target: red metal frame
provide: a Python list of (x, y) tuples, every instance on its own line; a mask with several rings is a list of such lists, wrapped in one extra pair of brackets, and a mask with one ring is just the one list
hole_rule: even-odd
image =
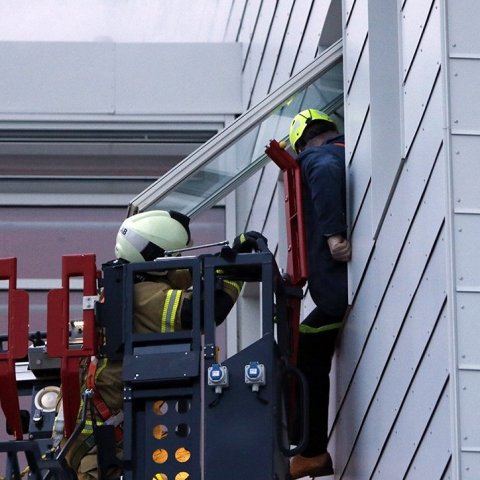
[[(286, 226), (288, 247), (287, 264), (288, 283), (295, 287), (303, 287), (306, 283), (308, 274), (307, 257), (304, 226), (304, 218), (302, 204), (302, 183), (300, 167), (295, 159), (275, 140), (271, 141), (265, 152), (277, 165), (283, 171), (285, 194)], [(298, 341), (298, 328), (300, 317), (301, 298), (291, 297), (288, 302), (288, 306), (291, 322), (291, 329), (294, 345), (294, 351), (291, 359), (292, 363), (296, 364)]]
[(83, 297), (92, 297), (97, 295), (97, 282), (96, 259), (95, 254), (83, 254), (79, 255), (62, 255), (62, 288), (53, 290), (48, 293), (47, 304), (47, 352), (49, 356), (61, 358), (61, 384), (65, 425), (64, 430), (67, 439), (74, 430), (80, 403), (80, 388), (79, 369), (82, 358), (91, 356), (96, 354), (97, 342), (94, 313), (93, 309), (83, 309), (83, 346), (72, 348), (69, 341), (70, 323), (70, 316), (69, 312), (70, 304), (70, 278), (83, 276), (84, 282)]
[(279, 167), (283, 171), (285, 194), (286, 222), (288, 247), (287, 268), (290, 283), (295, 286), (303, 286), (306, 282), (308, 274), (307, 259), (304, 226), (304, 219), (302, 205), (302, 183), (300, 167), (297, 162), (287, 151), (282, 148), (276, 140), (271, 141), (265, 152)]
[(9, 280), (8, 299), (8, 348), (0, 353), (0, 403), (6, 417), (6, 421), (16, 440), (21, 440), (23, 437), (22, 426), (15, 372), (15, 361), (26, 357), (28, 352), (28, 329), (29, 297), (26, 291), (16, 289), (17, 263), (17, 258), (2, 258), (0, 262), (0, 280)]

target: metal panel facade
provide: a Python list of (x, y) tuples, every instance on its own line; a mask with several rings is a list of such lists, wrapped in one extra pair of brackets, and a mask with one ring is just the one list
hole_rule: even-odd
[(449, 175), (450, 194), (449, 205), (451, 242), (453, 247), (451, 269), (451, 292), (453, 299), (452, 312), (457, 317), (452, 330), (454, 342), (453, 349), (455, 355), (452, 362), (452, 377), (457, 380), (451, 393), (457, 400), (455, 412), (458, 432), (453, 449), (456, 454), (452, 473), (460, 478), (470, 480), (480, 477), (480, 439), (478, 427), (478, 408), (480, 396), (480, 366), (478, 354), (478, 308), (480, 304), (479, 256), (478, 249), (472, 249), (471, 245), (477, 244), (480, 230), (480, 197), (478, 193), (478, 179), (480, 175), (480, 163), (477, 158), (480, 147), (480, 122), (477, 115), (480, 66), (480, 43), (478, 33), (478, 24), (475, 20), (480, 12), (479, 3), (472, 0), (443, 0), (446, 7), (444, 22), (447, 29), (446, 58), (446, 69), (448, 73), (448, 85), (446, 91), (449, 98), (449, 120), (448, 139), (450, 148)]
[[(416, 341), (413, 346), (416, 351), (415, 355), (421, 354), (419, 363), (401, 403), (401, 407), (389, 432), (388, 441), (389, 448), (384, 450), (377, 462), (372, 479), (380, 480), (394, 478), (411, 478), (405, 475), (409, 468), (424, 435), (425, 430), (436, 404), (436, 399), (445, 394), (448, 377), (448, 363), (443, 351), (447, 336), (447, 318), (445, 308), (433, 327), (433, 332), (428, 332), (431, 337), (430, 343), (424, 344), (427, 348), (416, 348)], [(431, 372), (443, 370), (443, 375), (436, 375), (432, 377)], [(427, 476), (422, 478), (440, 478)], [(437, 364), (440, 360), (443, 364)]]
[[(408, 75), (404, 80), (403, 96), (404, 98), (404, 126), (405, 134), (404, 144), (405, 152), (407, 152), (411, 145), (432, 90), (433, 85), (440, 69), (441, 49), (440, 20), (440, 16), (438, 8), (438, 2), (436, 2), (425, 29), (424, 34), (421, 38), (417, 48), (415, 57), (408, 71)], [(403, 33), (402, 38), (408, 38), (409, 25), (403, 25)], [(404, 57), (404, 66), (407, 65), (408, 59)]]
[[(349, 267), (352, 307), (335, 360), (335, 390), (337, 412), (333, 422), (329, 449), (335, 452), (336, 478), (418, 478), (441, 479), (449, 470), (453, 437), (451, 420), (449, 334), (451, 315), (448, 300), (448, 271), (449, 231), (446, 223), (446, 160), (449, 152), (444, 146), (444, 121), (446, 108), (443, 93), (441, 2), (429, 0), (394, 1), (400, 30), (397, 38), (387, 29), (397, 29), (396, 25), (375, 23), (375, 35), (368, 35), (368, 27), (374, 20), (373, 12), (366, 8), (367, 2), (344, 0), (345, 108), (351, 224), (353, 228), (353, 258)], [(373, 88), (372, 77), (382, 66), (377, 54), (382, 36), (395, 41), (399, 59), (397, 84), (388, 92), (400, 99), (400, 110), (382, 96), (382, 89)], [(390, 148), (387, 142), (372, 141), (389, 128), (399, 129), (394, 135), (404, 148)], [(371, 169), (372, 158), (379, 160), (386, 158), (386, 165)], [(372, 204), (371, 188), (386, 189), (381, 195), (374, 195)], [(384, 208), (383, 218), (377, 215)]]
[[(477, 91), (480, 87), (480, 62), (466, 54), (462, 57), (459, 53), (455, 52), (451, 59), (449, 64), (450, 70), (450, 84), (451, 94), (455, 101), (451, 103), (451, 113), (452, 127), (456, 134), (465, 133), (477, 136), (480, 129), (480, 121), (479, 116), (475, 114), (476, 110), (472, 104), (472, 91)], [(471, 108), (464, 108), (468, 105)]]
[(459, 292), (457, 295), (457, 303), (456, 310), (458, 329), (458, 344), (457, 346), (459, 367), (468, 370), (476, 369), (480, 368), (480, 351), (477, 342), (472, 342), (472, 338), (476, 339), (480, 337), (480, 323), (478, 313), (480, 310), (480, 297), (476, 291), (470, 292)]
[(453, 136), (451, 140), (453, 183), (453, 190), (455, 194), (454, 200), (457, 210), (461, 209), (472, 212), (480, 207), (480, 188), (478, 188), (477, 176), (480, 170), (480, 158), (478, 157), (479, 139), (477, 135), (464, 135), (458, 134)]
[[(293, 69), (304, 34), (303, 30), (298, 28), (298, 25), (305, 24), (312, 7), (315, 2), (311, 0), (294, 0), (288, 19), (287, 26), (284, 33), (282, 50), (284, 54), (276, 58), (275, 72), (270, 81), (269, 91), (272, 91), (284, 83), (284, 79), (289, 77), (293, 73)], [(322, 23), (321, 17), (316, 17)]]
[(480, 50), (480, 38), (478, 32), (476, 19), (480, 18), (480, 3), (476, 0), (458, 0), (454, 2), (448, 1), (448, 16), (447, 20), (449, 39), (449, 54), (451, 59), (457, 55), (466, 56), (477, 56)]

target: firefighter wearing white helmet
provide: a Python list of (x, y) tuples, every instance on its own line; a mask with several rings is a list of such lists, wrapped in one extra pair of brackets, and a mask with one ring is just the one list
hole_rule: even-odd
[[(190, 271), (181, 269), (161, 272), (143, 272), (136, 275), (134, 289), (134, 332), (139, 334), (148, 333), (164, 333), (191, 329), (193, 316), (192, 305), (192, 283)], [(116, 260), (106, 264), (104, 268), (114, 267), (122, 263), (151, 261), (164, 256), (165, 251), (185, 248), (190, 242), (189, 217), (178, 212), (172, 211), (155, 210), (137, 214), (125, 219), (120, 227), (116, 238), (115, 249)], [(87, 387), (89, 378), (94, 377), (94, 390), (101, 401), (102, 409), (98, 408), (95, 402), (95, 395), (93, 402), (96, 409), (96, 416), (106, 423), (110, 419), (120, 418), (123, 406), (122, 362), (103, 359), (90, 359), (90, 367), (85, 365), (85, 371), (91, 372), (93, 362), (95, 375), (88, 375), (83, 387)], [(89, 413), (87, 425), (78, 437), (66, 457), (69, 464), (76, 473), (79, 480), (92, 480), (98, 478), (98, 470), (96, 444)], [(223, 322), (240, 294), (243, 282), (218, 278), (215, 294), (215, 321), (217, 325)], [(238, 252), (255, 251), (256, 240), (265, 237), (255, 232), (248, 232), (237, 237), (232, 248)], [(122, 456), (122, 432), (120, 423), (116, 428), (116, 454), (120, 464)], [(117, 468), (110, 472), (108, 478), (118, 478), (121, 474), (121, 469)], [(106, 406), (109, 412), (104, 419)]]
[(189, 219), (187, 216), (175, 211), (154, 210), (138, 214), (125, 219), (120, 227), (116, 238), (115, 253), (117, 259), (122, 259), (131, 262), (138, 262), (149, 261), (164, 256), (164, 252), (170, 250), (176, 250), (186, 247), (190, 241)]

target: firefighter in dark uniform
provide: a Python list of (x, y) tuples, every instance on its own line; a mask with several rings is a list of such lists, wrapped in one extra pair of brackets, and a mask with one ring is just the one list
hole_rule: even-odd
[(303, 453), (292, 458), (290, 470), (293, 479), (301, 478), (308, 475), (315, 476), (329, 475), (333, 473), (332, 460), (327, 450), (328, 432), (329, 378), (332, 358), (338, 333), (347, 309), (347, 264), (351, 256), (351, 247), (347, 237), (346, 209), (345, 150), (343, 136), (339, 134), (333, 121), (326, 113), (309, 108), (296, 115), (291, 124), (289, 137), (292, 148), (297, 152), (302, 174), (303, 202), (308, 260), (308, 288), (316, 307), (302, 322), (299, 329), (298, 366), (305, 376), (309, 387), (309, 443)]
[[(134, 291), (134, 329), (136, 333), (163, 332), (171, 332), (192, 327), (191, 276), (189, 270), (171, 270), (163, 272), (148, 272), (139, 274), (135, 280)], [(141, 262), (150, 261), (163, 256), (165, 251), (182, 249), (188, 246), (190, 241), (189, 218), (179, 212), (155, 210), (142, 213), (127, 218), (122, 224), (117, 235), (115, 249), (116, 260), (110, 262), (112, 266), (120, 262)], [(116, 447), (117, 458), (121, 461), (122, 453), (122, 410), (123, 404), (122, 361), (92, 358), (85, 367), (84, 388), (92, 388), (97, 396), (97, 401), (93, 401), (97, 423), (108, 422), (115, 425)], [(78, 476), (79, 480), (98, 479), (97, 454), (91, 415), (88, 415), (86, 426), (67, 453), (67, 461)], [(220, 324), (226, 317), (233, 306), (242, 288), (242, 282), (223, 279), (215, 292), (216, 308), (216, 323)], [(236, 238), (233, 247), (239, 252), (251, 251), (255, 249), (253, 234), (248, 233)], [(118, 478), (121, 474), (121, 469), (109, 471), (108, 478)]]

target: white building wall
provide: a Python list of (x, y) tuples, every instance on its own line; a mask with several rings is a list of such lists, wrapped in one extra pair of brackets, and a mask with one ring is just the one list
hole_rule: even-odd
[(222, 42), (230, 12), (236, 0), (210, 0), (206, 1), (174, 0), (167, 1), (157, 0), (87, 0), (80, 2), (76, 0), (0, 0), (0, 41), (69, 42), (125, 42), (129, 43), (208, 42)]
[[(337, 478), (422, 478), (443, 479), (451, 472), (452, 426), (450, 414), (450, 373), (449, 338), (451, 317), (447, 297), (448, 283), (447, 272), (448, 232), (445, 225), (446, 207), (446, 154), (444, 146), (444, 113), (440, 3), (432, 1), (381, 2), (358, 0), (344, 3), (344, 67), (347, 156), (350, 221), (354, 253), (350, 268), (350, 296), (352, 308), (337, 351), (333, 373), (330, 449), (333, 453)], [(273, 251), (277, 250), (276, 239), (282, 239), (282, 226), (275, 217), (281, 203), (282, 185), (276, 180), (278, 172), (274, 165), (270, 165), (236, 191), (237, 231), (253, 229), (266, 233)], [(243, 65), (257, 65), (258, 75), (253, 75), (251, 99), (256, 99), (255, 88), (263, 89), (268, 82), (257, 80), (263, 72), (252, 42)], [(240, 344), (250, 342), (254, 336), (254, 327), (243, 314), (249, 299), (239, 304)], [(247, 1), (244, 20), (250, 10), (258, 23), (252, 22), (258, 32), (272, 32), (261, 24), (261, 8)], [(379, 65), (385, 44), (396, 57)], [(394, 84), (389, 88), (377, 88), (385, 75)], [(280, 37), (272, 34), (266, 37), (263, 52), (269, 51), (269, 39)], [(255, 38), (255, 29), (249, 29), (249, 38)], [(277, 28), (287, 28), (280, 21)], [(311, 307), (307, 298), (305, 311)]]
[(447, 201), (446, 188), (447, 151), (444, 145), (445, 107), (443, 84), (441, 2), (435, 0), (384, 2), (372, 0), (344, 0), (345, 121), (349, 190), (350, 222), (352, 230), (353, 259), (350, 265), (350, 297), (352, 306), (335, 359), (334, 403), (330, 447), (334, 453), (337, 478), (382, 479), (420, 478), (436, 479), (447, 478), (450, 467), (453, 435), (450, 417), (450, 334), (451, 316), (448, 299), (448, 230), (445, 223)]
[[(475, 341), (478, 283), (476, 246), (479, 195), (474, 180), (478, 169), (475, 159), (478, 131), (475, 109), (469, 108), (477, 76), (478, 42), (473, 32), (465, 34), (465, 26), (479, 8), (473, 0), (454, 3), (440, 0), (343, 0), (345, 110), (350, 226), (354, 252), (349, 272), (351, 309), (334, 361), (330, 449), (333, 453), (337, 479), (417, 479), (478, 478), (480, 469), (477, 454), (480, 444), (473, 410), (478, 404), (477, 374), (479, 359)], [(252, 229), (262, 231), (270, 238), (272, 250), (282, 251), (282, 218), (276, 219), (282, 192), (274, 165), (269, 166), (236, 191), (237, 231)], [(247, 38), (244, 54), (244, 98), (248, 106), (268, 91), (268, 81), (258, 79), (265, 74), (275, 75), (275, 67), (262, 71), (262, 56), (273, 48), (268, 42), (282, 37), (274, 28), (288, 29), (289, 23), (273, 22), (267, 27), (260, 2), (241, 2), (243, 25), (235, 38)], [(265, 6), (276, 19), (288, 2)], [(448, 134), (448, 94), (451, 99), (451, 138)], [(257, 34), (265, 39), (256, 46), (253, 40)], [(311, 31), (312, 23), (307, 21), (304, 32)], [(248, 321), (242, 316), (240, 303), (240, 323)], [(453, 359), (452, 350), (459, 350)]]
[(455, 478), (470, 480), (480, 478), (480, 431), (477, 420), (480, 401), (480, 359), (478, 340), (480, 334), (478, 316), (480, 309), (480, 258), (477, 247), (480, 230), (480, 190), (478, 186), (480, 167), (478, 156), (480, 145), (480, 122), (477, 114), (480, 71), (480, 43), (476, 19), (480, 16), (480, 4), (474, 0), (444, 1), (445, 16), (444, 20), (447, 36), (445, 44), (445, 67), (448, 84), (446, 92), (449, 98), (449, 109), (447, 119), (447, 147), (449, 155), (449, 198), (448, 221), (453, 249), (451, 261), (451, 313), (455, 319), (452, 330), (454, 356), (452, 363), (452, 378), (456, 380), (451, 396), (456, 399), (453, 424), (457, 426), (454, 449), (458, 456), (455, 466)]

